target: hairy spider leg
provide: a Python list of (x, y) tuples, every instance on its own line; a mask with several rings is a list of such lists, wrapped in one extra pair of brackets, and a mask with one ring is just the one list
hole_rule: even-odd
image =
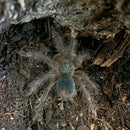
[(29, 96), (37, 91), (39, 87), (40, 87), (44, 84), (42, 83), (45, 83), (49, 78), (50, 80), (55, 77), (55, 75), (53, 71), (50, 71), (50, 72), (42, 74), (41, 77), (36, 77), (34, 81), (30, 82), (28, 86), (29, 86), (29, 89), (30, 87), (28, 94), (27, 92), (27, 96)]
[[(83, 95), (82, 96), (83, 99), (84, 97), (83, 102), (87, 103), (88, 109), (89, 112), (92, 113), (93, 116), (96, 116), (96, 111), (98, 107), (95, 100), (93, 99), (92, 95), (94, 94), (98, 94), (98, 92), (96, 86), (92, 82), (87, 75), (88, 74), (86, 74), (82, 71), (80, 70), (74, 73), (76, 74), (73, 76), (76, 82), (80, 87)], [(89, 91), (92, 89), (94, 89), (94, 91)], [(86, 87), (88, 86), (91, 88)], [(82, 78), (79, 78), (80, 77)]]
[(41, 117), (39, 117), (39, 113), (41, 113), (42, 109), (44, 106), (49, 93), (52, 88), (56, 83), (56, 80), (55, 82), (56, 79), (53, 79), (50, 83), (46, 90), (44, 91), (41, 97), (37, 99), (37, 102), (41, 102), (39, 104), (35, 106), (35, 114), (33, 120), (35, 121), (39, 119), (36, 119)]

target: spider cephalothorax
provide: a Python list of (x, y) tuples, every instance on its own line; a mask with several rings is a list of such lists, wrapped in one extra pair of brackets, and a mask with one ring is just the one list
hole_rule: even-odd
[[(92, 82), (86, 73), (81, 69), (83, 61), (91, 58), (90, 53), (86, 51), (78, 52), (77, 54), (77, 43), (76, 39), (72, 38), (71, 39), (69, 44), (64, 44), (62, 39), (60, 35), (52, 28), (52, 36), (53, 42), (58, 53), (53, 56), (53, 57), (48, 55), (49, 52), (53, 51), (44, 45), (42, 45), (42, 47), (38, 49), (34, 48), (26, 47), (25, 48), (20, 50), (18, 54), (23, 57), (25, 57), (33, 59), (44, 62), (49, 65), (50, 70), (46, 73), (41, 74), (41, 76), (36, 78), (28, 84), (29, 92), (28, 90), (27, 96), (29, 96), (36, 93), (38, 89), (40, 86), (44, 87), (45, 91), (44, 89), (42, 96), (38, 99), (39, 103), (35, 108), (36, 115), (35, 116), (34, 120), (38, 120), (38, 115), (44, 106), (47, 97), (52, 87), (56, 85), (57, 86), (57, 90), (58, 96), (62, 98), (63, 99), (67, 99), (72, 97), (74, 93), (76, 86), (80, 86), (79, 87), (82, 92), (82, 97), (86, 98), (83, 101), (87, 106), (88, 111), (94, 114), (97, 107), (94, 98), (95, 95), (98, 95), (98, 91), (97, 87), (94, 82)], [(46, 87), (44, 83), (47, 82), (48, 80), (48, 83)]]
[(73, 70), (72, 65), (68, 62), (64, 62), (59, 68), (59, 72), (62, 74), (69, 73), (67, 74), (71, 74)]

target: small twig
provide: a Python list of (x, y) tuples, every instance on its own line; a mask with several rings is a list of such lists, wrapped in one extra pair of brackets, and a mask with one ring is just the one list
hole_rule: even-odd
[(48, 27), (49, 37), (49, 41), (50, 39), (50, 23), (49, 18), (47, 19), (48, 23)]
[(124, 119), (119, 106), (118, 104), (118, 109), (120, 114), (121, 120), (121, 124), (123, 125), (123, 129), (125, 127), (124, 124)]
[[(12, 115), (16, 113), (17, 112), (9, 112), (5, 113), (0, 113), (0, 115)], [(27, 117), (19, 113), (17, 113), (18, 115), (24, 118)]]
[(29, 103), (31, 107), (31, 110), (33, 110), (31, 99), (29, 99)]

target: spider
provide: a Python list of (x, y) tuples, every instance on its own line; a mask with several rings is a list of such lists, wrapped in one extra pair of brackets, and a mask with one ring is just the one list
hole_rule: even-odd
[(70, 43), (68, 44), (64, 43), (62, 38), (59, 34), (55, 29), (52, 29), (52, 37), (57, 53), (53, 57), (49, 56), (49, 52), (52, 50), (45, 46), (42, 47), (37, 50), (33, 48), (25, 47), (21, 49), (18, 53), (20, 56), (42, 61), (43, 61), (48, 64), (49, 68), (50, 66), (49, 72), (42, 74), (41, 77), (38, 77), (32, 81), (28, 84), (29, 92), (28, 90), (27, 96), (29, 96), (36, 93), (39, 87), (43, 85), (46, 81), (50, 81), (49, 82), (42, 95), (42, 96), (37, 100), (41, 102), (36, 106), (36, 115), (34, 119), (36, 121), (39, 114), (45, 103), (49, 93), (52, 88), (52, 87), (56, 85), (57, 91), (58, 96), (63, 100), (67, 100), (73, 97), (75, 91), (77, 86), (79, 86), (79, 87), (82, 92), (82, 96), (84, 99), (85, 104), (87, 104), (88, 111), (95, 115), (95, 112), (97, 108), (96, 101), (94, 100), (94, 96), (98, 94), (98, 90), (97, 86), (81, 68), (84, 60), (87, 60), (91, 58), (90, 54), (86, 51), (82, 51), (78, 53), (77, 46), (77, 42), (76, 38), (71, 38)]

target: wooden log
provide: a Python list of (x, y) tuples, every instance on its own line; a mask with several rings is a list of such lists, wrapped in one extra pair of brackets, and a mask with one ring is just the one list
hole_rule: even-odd
[(98, 53), (93, 62), (93, 64), (100, 65), (102, 67), (109, 67), (122, 56), (127, 47), (129, 46), (130, 42), (130, 35), (127, 31), (123, 30), (121, 30), (115, 37), (114, 41), (110, 43), (104, 44), (106, 45), (102, 48), (101, 46), (101, 51)]

